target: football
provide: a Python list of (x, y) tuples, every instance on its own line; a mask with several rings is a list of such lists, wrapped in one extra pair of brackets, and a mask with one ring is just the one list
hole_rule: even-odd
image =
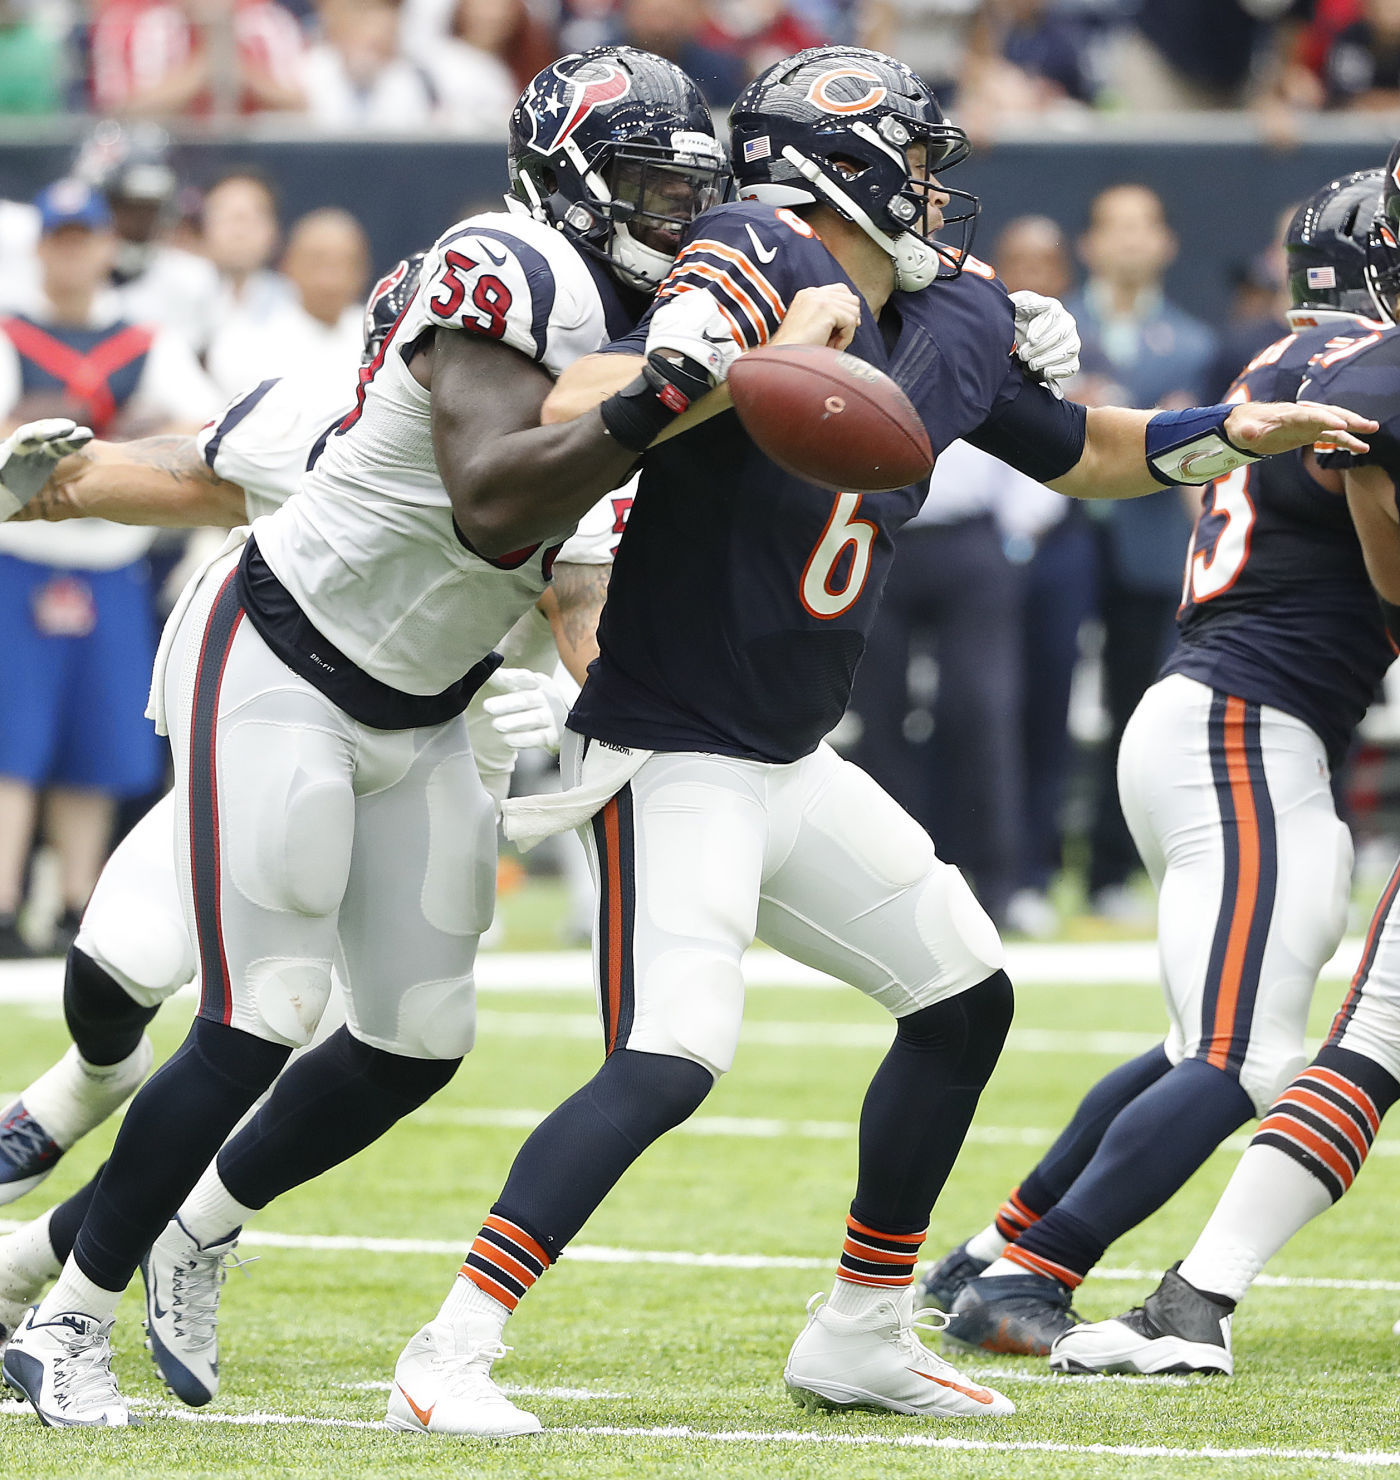
[(935, 462), (928, 435), (911, 402), (890, 377), (857, 357), (826, 347), (811, 345), (786, 345), (756, 349), (739, 357), (729, 371), (728, 382), (734, 407), (744, 428), (763, 453), (788, 472), (824, 488), (842, 491), (878, 491), (899, 488), (927, 478)]

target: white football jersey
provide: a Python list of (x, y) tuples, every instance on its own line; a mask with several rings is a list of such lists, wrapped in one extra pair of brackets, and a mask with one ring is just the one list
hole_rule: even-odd
[(417, 293), (370, 368), (362, 374), (357, 406), (332, 436), (296, 498), (255, 524), (254, 535), (267, 564), (319, 632), (366, 673), (405, 694), (430, 695), (442, 692), (482, 659), (543, 592), (555, 548), (571, 534), (568, 527), (527, 551), (491, 561), (470, 551), (456, 530), (432, 447), (430, 393), (412, 376), (404, 355), (426, 329), (472, 332), (504, 342), (554, 374), (607, 341), (604, 300), (582, 257), (560, 232), (522, 215), (486, 212), (456, 225), (438, 241), (425, 260)]
[(353, 385), (340, 378), (303, 376), (267, 379), (237, 396), (197, 434), (196, 441), (201, 456), (217, 476), (244, 488), (249, 523), (279, 508), (297, 489), (330, 432), (348, 415), (353, 406)]

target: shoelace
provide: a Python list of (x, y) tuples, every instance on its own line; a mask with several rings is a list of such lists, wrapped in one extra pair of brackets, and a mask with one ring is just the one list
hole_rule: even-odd
[(24, 1164), (50, 1156), (58, 1148), (39, 1123), (21, 1107), (14, 1115), (0, 1124), (0, 1136), (17, 1149), (6, 1157), (17, 1164)]
[(514, 1349), (498, 1341), (482, 1343), (466, 1352), (451, 1356), (434, 1350), (430, 1365), (437, 1370), (449, 1369), (443, 1391), (450, 1393), (460, 1393), (472, 1387), (478, 1387), (484, 1381), (497, 1391), (496, 1385), (489, 1375), (490, 1365)]
[(256, 1257), (240, 1260), (231, 1247), (215, 1250), (194, 1250), (172, 1266), (170, 1315), (175, 1335), (186, 1342), (191, 1351), (204, 1351), (215, 1342), (217, 1332), (217, 1316), (222, 1287), (230, 1272), (256, 1262)]
[(106, 1338), (108, 1327), (96, 1326), (84, 1331), (60, 1332), (56, 1335), (64, 1350), (63, 1356), (52, 1370), (52, 1386), (55, 1404), (61, 1409), (82, 1410), (113, 1405), (122, 1406), (122, 1401), (116, 1380), (110, 1369), (111, 1350)]
[(928, 1348), (917, 1334), (921, 1331), (936, 1333), (945, 1330), (952, 1320), (952, 1315), (932, 1307), (913, 1310), (907, 1323), (902, 1325), (896, 1340), (901, 1350), (912, 1360), (923, 1360), (933, 1363), (936, 1370), (956, 1371), (953, 1365)]

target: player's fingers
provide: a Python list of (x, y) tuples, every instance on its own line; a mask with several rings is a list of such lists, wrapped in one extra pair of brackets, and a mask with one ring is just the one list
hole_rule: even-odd
[(483, 707), (487, 713), (493, 716), (500, 716), (548, 712), (548, 705), (537, 690), (491, 696), (483, 701)]
[(542, 686), (542, 675), (529, 668), (503, 667), (496, 670), (489, 680), (489, 685), (493, 691), (510, 692), (537, 690)]

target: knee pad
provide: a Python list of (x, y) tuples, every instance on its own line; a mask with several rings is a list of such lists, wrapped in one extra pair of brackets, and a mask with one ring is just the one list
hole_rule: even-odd
[[(375, 1042), (375, 1046), (387, 1053), (417, 1061), (432, 1060), (458, 1061), (473, 1048), (475, 1036), (475, 978), (469, 977), (418, 984), (404, 991), (398, 1003), (397, 1022), (392, 1038)], [(370, 1043), (372, 1035), (366, 1035), (365, 1041)]]
[[(354, 830), (354, 796), (346, 775), (328, 771), (324, 755), (324, 736), (309, 733), (295, 755), (287, 754), (288, 726), (248, 719), (230, 729), (221, 752), (221, 782), (242, 813), (241, 824), (228, 832), (228, 877), (243, 896), (261, 908), (310, 916), (326, 916), (341, 902), (348, 878)], [(277, 756), (277, 767), (269, 772), (264, 756)]]
[(896, 1042), (913, 1051), (935, 1054), (946, 1060), (960, 1083), (984, 1085), (996, 1065), (1010, 1027), (1014, 1010), (1014, 990), (1005, 972), (999, 970), (971, 988), (897, 1019)]
[(938, 965), (940, 980), (976, 985), (1002, 969), (1006, 956), (997, 929), (957, 868), (937, 861), (915, 905), (915, 922), (921, 938)]
[(329, 964), (318, 959), (265, 958), (249, 964), (246, 975), (247, 996), (251, 1011), (241, 1001), (235, 1012), (235, 1026), (257, 1037), (294, 1048), (304, 1047), (310, 1042), (330, 995), (331, 977)]
[(121, 986), (134, 1002), (145, 1008), (154, 1008), (194, 978), (197, 963), (183, 917), (155, 907), (138, 895), (114, 894), (103, 891), (86, 910), (74, 945)]
[(731, 1069), (740, 1034), (744, 1002), (744, 982), (738, 962), (714, 951), (682, 948), (665, 952), (650, 962), (636, 998), (632, 1028), (624, 1047), (654, 1055), (673, 1056), (694, 1061), (716, 1078)]

